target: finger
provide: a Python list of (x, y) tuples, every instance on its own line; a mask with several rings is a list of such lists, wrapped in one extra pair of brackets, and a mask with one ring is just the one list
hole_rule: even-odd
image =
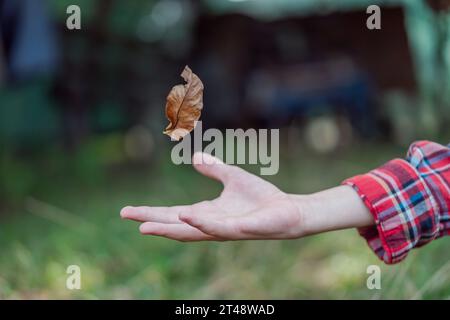
[(274, 210), (272, 209), (265, 214), (263, 208), (262, 210), (250, 212), (243, 214), (229, 215), (225, 217), (218, 218), (214, 215), (208, 214), (198, 215), (193, 213), (185, 214), (180, 214), (179, 219), (184, 222), (202, 231), (203, 232), (213, 236), (231, 240), (258, 239), (282, 239), (287, 237), (286, 231), (289, 227), (282, 223), (274, 223), (271, 218), (273, 215), (269, 214)]
[(175, 240), (182, 241), (197, 241), (218, 240), (222, 240), (215, 237), (207, 234), (189, 225), (185, 224), (169, 224), (150, 222), (146, 222), (140, 225), (140, 232), (145, 235), (151, 235), (160, 236)]
[(190, 225), (211, 236), (230, 240), (249, 239), (248, 235), (244, 234), (240, 229), (238, 218), (226, 218), (218, 219), (212, 215), (206, 214), (201, 215), (187, 214), (181, 214), (179, 218), (182, 221)]
[(224, 183), (226, 182), (235, 169), (235, 167), (228, 165), (224, 163), (218, 158), (206, 153), (201, 152), (197, 152), (193, 154), (192, 162), (194, 167), (197, 171), (206, 176)]
[(183, 206), (161, 207), (153, 207), (141, 206), (137, 207), (127, 206), (121, 210), (120, 214), (122, 218), (142, 222), (150, 221), (155, 222), (176, 224), (181, 222), (178, 218), (178, 214), (185, 212), (190, 212), (190, 206)]

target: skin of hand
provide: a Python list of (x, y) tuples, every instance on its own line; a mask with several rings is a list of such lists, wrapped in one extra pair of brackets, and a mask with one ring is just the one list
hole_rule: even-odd
[(291, 239), (327, 231), (355, 227), (362, 227), (374, 224), (372, 216), (354, 190), (347, 186), (340, 186), (309, 195), (295, 195), (285, 193), (270, 183), (236, 166), (224, 164), (221, 160), (205, 153), (195, 153), (193, 157), (193, 165), (197, 171), (206, 176), (219, 181), (225, 186), (222, 193), (215, 199), (187, 205), (167, 207), (149, 207), (145, 206), (135, 207), (128, 206), (122, 209), (120, 214), (122, 218), (141, 222), (140, 229), (141, 234), (161, 236), (180, 241), (229, 240), (270, 239)]

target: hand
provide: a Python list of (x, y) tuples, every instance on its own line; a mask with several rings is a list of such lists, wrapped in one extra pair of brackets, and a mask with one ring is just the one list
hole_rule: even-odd
[(268, 182), (238, 167), (225, 164), (217, 158), (204, 153), (196, 153), (193, 157), (193, 162), (195, 169), (204, 175), (217, 180), (223, 183), (224, 189), (219, 197), (210, 201), (204, 201), (191, 205), (167, 207), (126, 207), (122, 209), (121, 214), (122, 218), (143, 222), (139, 227), (142, 234), (162, 236), (181, 241), (264, 239), (283, 239), (301, 237), (303, 232), (303, 212), (290, 196)]
[(286, 239), (295, 238), (327, 231), (356, 227), (363, 227), (373, 225), (374, 221), (370, 213), (354, 190), (347, 186), (340, 186), (309, 195), (298, 195), (286, 194), (270, 183), (237, 167), (225, 164), (216, 158), (204, 153), (195, 153), (193, 159), (194, 167), (201, 173), (223, 183), (224, 189), (219, 197), (210, 201), (204, 201), (191, 205), (167, 207), (126, 207), (121, 210), (121, 217), (141, 222), (140, 229), (141, 234), (161, 236), (181, 241), (265, 239)]

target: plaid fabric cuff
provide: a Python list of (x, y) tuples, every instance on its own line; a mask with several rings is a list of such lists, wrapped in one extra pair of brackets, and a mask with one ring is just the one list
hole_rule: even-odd
[(395, 159), (368, 173), (347, 179), (342, 183), (353, 187), (373, 215), (376, 225), (372, 227), (360, 228), (358, 231), (366, 240), (371, 248), (381, 260), (388, 264), (396, 263), (404, 259), (411, 249), (429, 242), (439, 235), (439, 208), (427, 184), (421, 177), (419, 172), (407, 161), (400, 159)]

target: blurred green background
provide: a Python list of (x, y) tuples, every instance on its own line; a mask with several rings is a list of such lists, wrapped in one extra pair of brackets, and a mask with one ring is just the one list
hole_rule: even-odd
[[(222, 186), (198, 174), (188, 165), (174, 165), (169, 158), (173, 143), (161, 133), (166, 124), (164, 113), (165, 96), (173, 85), (180, 83), (179, 72), (188, 63), (205, 83), (204, 127), (233, 128), (281, 128), (280, 173), (267, 178), (288, 193), (310, 193), (339, 184), (343, 179), (369, 170), (394, 157), (403, 157), (411, 141), (428, 138), (442, 143), (450, 142), (449, 1), (293, 1), (261, 1), (93, 0), (0, 1), (0, 63), (0, 299), (98, 299), (241, 298), (450, 299), (450, 264), (449, 239), (440, 239), (413, 253), (399, 265), (384, 267), (353, 229), (292, 241), (258, 241), (219, 243), (182, 243), (138, 234), (138, 224), (120, 219), (119, 210), (126, 205), (167, 205), (186, 204), (218, 196)], [(367, 5), (378, 4), (382, 7), (382, 29), (373, 31), (366, 29)], [(78, 3), (82, 13), (82, 30), (66, 29), (66, 7)], [(382, 268), (382, 290), (368, 290), (366, 267), (375, 263)], [(66, 268), (73, 264), (81, 266), (82, 290), (66, 289)], [(256, 174), (258, 166), (245, 167)]]

